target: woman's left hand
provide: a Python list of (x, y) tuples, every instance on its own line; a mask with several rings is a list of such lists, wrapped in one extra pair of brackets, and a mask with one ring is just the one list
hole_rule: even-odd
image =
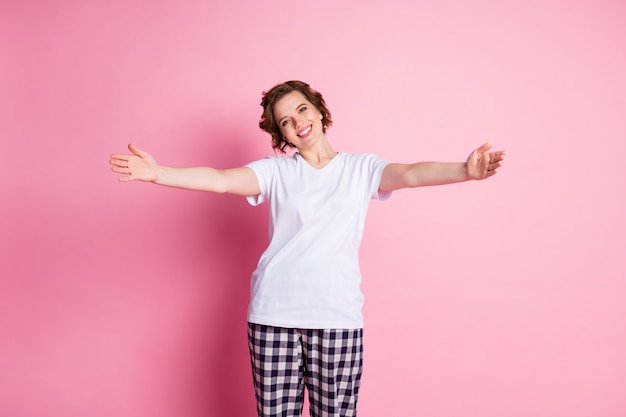
[(496, 174), (498, 169), (503, 163), (506, 156), (506, 151), (502, 151), (488, 152), (493, 145), (491, 142), (487, 142), (472, 152), (466, 162), (467, 175), (469, 179), (480, 180), (488, 178)]

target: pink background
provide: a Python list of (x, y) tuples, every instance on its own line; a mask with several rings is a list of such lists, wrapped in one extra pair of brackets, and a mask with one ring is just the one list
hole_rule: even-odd
[(619, 1), (268, 1), (6, 1), (0, 2), (0, 134), (1, 146), (0, 415), (15, 417), (150, 417), (251, 416), (255, 413), (245, 334), (248, 279), (266, 242), (267, 207), (251, 208), (243, 198), (169, 189), (139, 183), (119, 184), (108, 166), (108, 156), (132, 142), (152, 153), (161, 164), (231, 167), (271, 154), (268, 137), (257, 128), (261, 92), (286, 79), (304, 79), (323, 92), (336, 120), (327, 137), (338, 151), (374, 152), (392, 161), (461, 160), (485, 139), (510, 152), (504, 170), (490, 181), (396, 192), (388, 203), (373, 202), (361, 254), (366, 300), (366, 362), (360, 406), (361, 416), (494, 417), (626, 417), (626, 215), (624, 154), (626, 150), (626, 3)]

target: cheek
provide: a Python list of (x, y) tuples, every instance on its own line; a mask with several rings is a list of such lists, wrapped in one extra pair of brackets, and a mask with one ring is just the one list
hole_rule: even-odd
[(286, 137), (287, 136), (291, 133), (292, 130), (290, 126), (291, 126), (289, 123), (288, 125), (283, 127), (279, 127), (279, 131), (281, 135)]

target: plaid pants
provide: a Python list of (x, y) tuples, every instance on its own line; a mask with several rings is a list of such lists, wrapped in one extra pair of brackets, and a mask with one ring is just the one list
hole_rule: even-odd
[(248, 337), (258, 414), (259, 417), (301, 417), (305, 385), (309, 394), (310, 417), (347, 417), (356, 416), (356, 408), (362, 370), (362, 329), (337, 330), (331, 329), (299, 329), (275, 327), (248, 323)]

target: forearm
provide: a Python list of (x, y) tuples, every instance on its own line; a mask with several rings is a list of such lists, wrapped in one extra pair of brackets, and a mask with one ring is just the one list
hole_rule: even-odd
[(469, 179), (465, 163), (420, 162), (412, 164), (400, 164), (394, 163), (387, 165), (383, 173), (379, 189), (383, 191), (391, 191), (403, 188), (411, 188), (423, 186), (431, 186), (455, 183), (465, 181)]
[(220, 182), (220, 176), (218, 170), (212, 168), (206, 167), (174, 168), (175, 167), (158, 166), (157, 171), (157, 178), (153, 181), (155, 184), (191, 190), (196, 190), (214, 192), (225, 192), (224, 186)]
[(409, 187), (430, 186), (449, 184), (467, 181), (469, 179), (467, 172), (466, 163), (462, 162), (453, 163), (439, 162), (419, 162), (414, 164), (410, 165), (409, 182)]
[(258, 195), (260, 190), (256, 175), (252, 169), (246, 166), (222, 170), (205, 167), (177, 168), (157, 166), (157, 178), (153, 182), (160, 185), (185, 189), (248, 196)]

